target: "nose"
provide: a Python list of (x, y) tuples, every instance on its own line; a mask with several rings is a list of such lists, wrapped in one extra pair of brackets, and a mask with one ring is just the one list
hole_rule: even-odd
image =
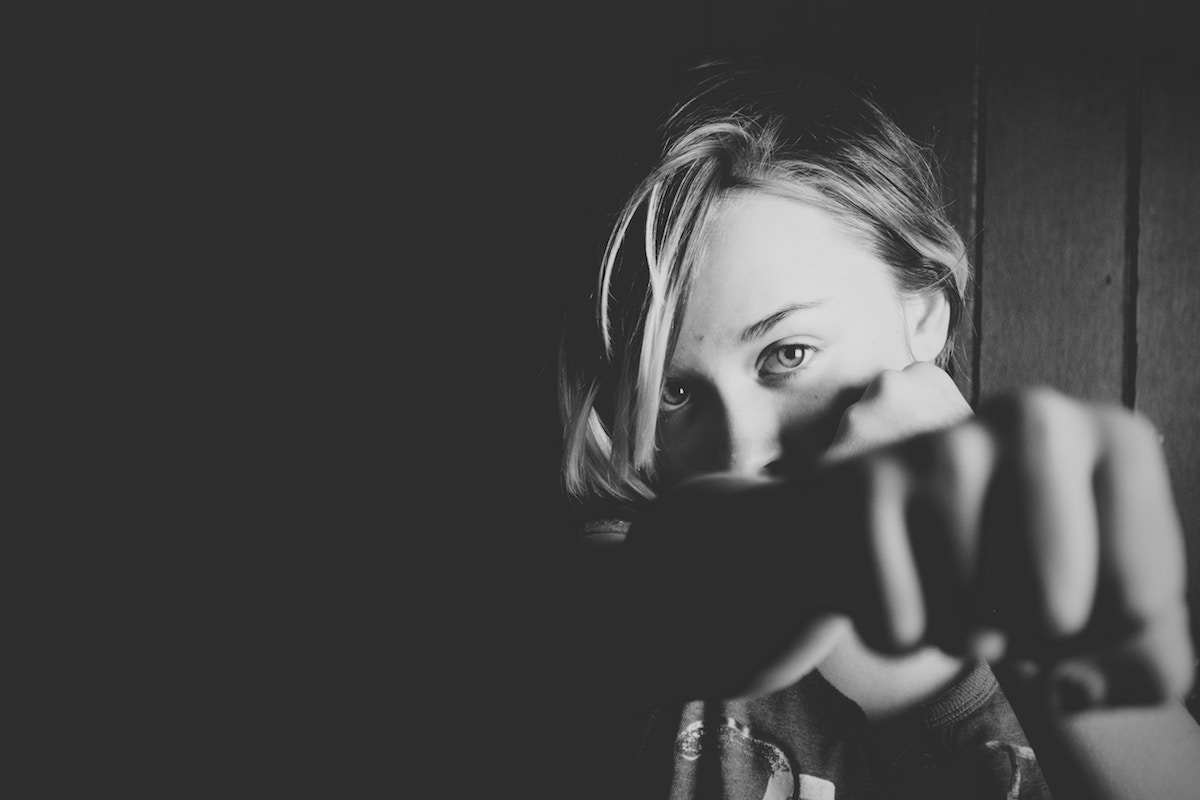
[(769, 394), (752, 389), (734, 396), (725, 395), (722, 399), (724, 430), (726, 437), (725, 470), (744, 475), (760, 475), (770, 473), (778, 468), (782, 461), (784, 453), (784, 410)]
[(845, 409), (862, 391), (853, 388), (842, 391), (818, 391), (803, 399), (759, 386), (751, 386), (736, 393), (721, 392), (721, 416), (723, 436), (717, 438), (725, 446), (716, 448), (720, 469), (748, 476), (778, 476), (804, 467), (820, 456), (830, 445)]

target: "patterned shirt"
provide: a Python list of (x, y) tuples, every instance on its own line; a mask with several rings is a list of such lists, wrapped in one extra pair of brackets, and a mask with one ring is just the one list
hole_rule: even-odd
[[(1034, 754), (1013, 711), (987, 663), (978, 662), (945, 692), (885, 726), (870, 724), (861, 708), (815, 671), (783, 690), (762, 697), (717, 702), (693, 701), (611, 721), (601, 735), (621, 742), (606, 748), (601, 765), (607, 796), (652, 800), (843, 800), (913, 798), (927, 800), (1028, 800), (1051, 797)], [(629, 524), (607, 519), (585, 525), (585, 534), (621, 534)]]

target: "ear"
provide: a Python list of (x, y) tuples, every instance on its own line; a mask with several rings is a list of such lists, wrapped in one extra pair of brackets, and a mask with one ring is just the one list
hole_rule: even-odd
[(903, 301), (904, 313), (910, 349), (915, 361), (933, 361), (945, 346), (949, 332), (950, 308), (949, 302), (942, 291), (932, 293), (910, 296)]

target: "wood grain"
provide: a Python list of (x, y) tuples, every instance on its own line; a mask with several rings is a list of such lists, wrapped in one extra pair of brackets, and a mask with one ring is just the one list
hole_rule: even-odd
[(1078, 397), (1119, 402), (1122, 396), (1126, 241), (1128, 82), (1133, 63), (1133, 30), (1125, 10), (1106, 4), (1056, 3), (1047, 8), (1024, 2), (994, 4), (986, 21), (986, 171), (980, 279), (982, 298), (981, 386), (985, 394), (1028, 384), (1048, 384)]
[(1194, 630), (1200, 632), (1200, 430), (1200, 90), (1200, 59), (1192, 41), (1184, 41), (1188, 29), (1179, 7), (1157, 3), (1147, 8), (1142, 112), (1138, 268), (1136, 406), (1153, 420), (1161, 431), (1181, 520), (1187, 535)]

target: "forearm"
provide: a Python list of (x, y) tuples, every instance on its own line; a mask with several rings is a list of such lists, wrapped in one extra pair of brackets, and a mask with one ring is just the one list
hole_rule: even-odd
[(1035, 682), (1022, 682), (998, 667), (996, 671), (1038, 757), (1038, 761), (1056, 800), (1130, 800), (1144, 798), (1191, 800), (1200, 792), (1200, 727), (1181, 703), (1173, 701), (1155, 706), (1133, 706), (1085, 711), (1072, 714), (1054, 712), (1045, 699), (1045, 691)]
[(589, 536), (543, 563), (540, 583), (548, 630), (556, 631), (555, 659), (567, 658), (575, 689), (610, 710), (646, 708), (669, 701), (757, 693), (783, 688), (816, 665), (816, 653), (828, 644), (831, 602), (822, 594), (819, 577), (833, 572), (819, 549), (815, 523), (801, 530), (788, 508), (794, 508), (796, 487), (781, 482), (711, 476), (664, 494), (639, 516), (628, 535)]

